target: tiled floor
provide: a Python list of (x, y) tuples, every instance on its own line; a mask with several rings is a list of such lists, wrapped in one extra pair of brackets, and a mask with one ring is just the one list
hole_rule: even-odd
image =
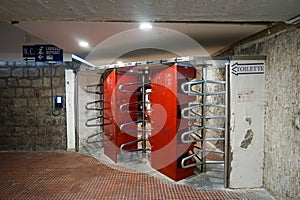
[(170, 182), (147, 174), (124, 168), (124, 167), (107, 163), (88, 156), (77, 153), (49, 152), (50, 153), (27, 152), (2, 152), (0, 155), (0, 199), (129, 199), (210, 199), (273, 199), (263, 190), (201, 190)]

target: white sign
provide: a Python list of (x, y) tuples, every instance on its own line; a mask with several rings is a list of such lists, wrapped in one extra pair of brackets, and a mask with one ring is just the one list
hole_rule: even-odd
[(228, 176), (230, 188), (259, 188), (263, 186), (263, 175), (264, 153), (264, 97), (265, 79), (264, 72), (265, 68), (264, 59), (258, 60), (242, 60), (230, 60), (230, 71), (231, 69), (230, 78), (230, 121), (229, 138), (230, 152), (229, 165), (231, 169)]
[(265, 69), (265, 65), (264, 62), (259, 62), (247, 63), (243, 63), (235, 62), (235, 63), (231, 65), (231, 73), (237, 76), (242, 75), (259, 74), (264, 74)]

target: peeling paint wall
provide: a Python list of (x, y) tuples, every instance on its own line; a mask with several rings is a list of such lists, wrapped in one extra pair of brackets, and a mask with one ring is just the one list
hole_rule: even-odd
[(248, 60), (231, 60), (230, 63), (230, 128), (229, 134), (230, 144), (232, 156), (230, 160), (229, 187), (232, 188), (258, 188), (263, 186), (263, 173), (264, 151), (264, 85), (265, 83), (264, 78), (264, 73), (257, 74), (256, 71), (249, 71), (245, 73), (240, 71), (245, 68), (247, 69), (256, 65), (259, 67), (264, 68), (264, 59), (263, 57), (252, 60), (250, 58), (244, 57)]
[(265, 74), (265, 90), (264, 111), (265, 126), (264, 149), (265, 153), (264, 168), (264, 187), (277, 199), (300, 199), (300, 119), (300, 54), (300, 29), (292, 26), (272, 35), (273, 29), (269, 29), (261, 37), (253, 36), (257, 39), (252, 40), (242, 41), (227, 52), (226, 55), (267, 55)]

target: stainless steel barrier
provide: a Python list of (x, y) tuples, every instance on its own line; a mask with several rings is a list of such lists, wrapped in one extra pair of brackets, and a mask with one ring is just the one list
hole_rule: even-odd
[[(124, 93), (130, 95), (137, 95), (138, 101), (134, 102), (129, 102), (121, 104), (119, 107), (121, 113), (128, 113), (131, 115), (136, 115), (137, 120), (126, 122), (121, 124), (120, 127), (121, 132), (126, 134), (137, 133), (141, 133), (140, 139), (126, 143), (122, 144), (119, 148), (124, 151), (124, 147), (132, 145), (132, 144), (141, 142), (141, 147), (130, 151), (142, 151), (145, 157), (146, 152), (151, 149), (146, 147), (146, 143), (148, 139), (146, 133), (151, 132), (151, 130), (146, 130), (146, 124), (150, 121), (144, 116), (151, 113), (145, 108), (151, 103), (146, 100), (146, 95), (151, 94), (146, 91), (146, 86), (148, 83), (148, 74), (143, 70), (139, 70), (135, 74), (131, 71), (129, 75), (137, 75), (139, 80), (138, 82), (127, 83), (119, 85), (119, 92)], [(136, 106), (137, 110), (130, 110), (130, 106)], [(136, 128), (126, 129), (126, 127), (132, 126)], [(139, 123), (141, 126), (141, 128), (138, 127)], [(140, 96), (140, 101), (139, 99)]]
[[(198, 96), (196, 102), (190, 102), (189, 107), (183, 108), (181, 114), (182, 118), (190, 120), (190, 129), (186, 131), (181, 134), (181, 142), (186, 143), (195, 143), (194, 148), (189, 155), (182, 159), (181, 164), (182, 168), (188, 168), (197, 166), (201, 165), (201, 171), (205, 173), (207, 164), (225, 164), (224, 155), (224, 151), (219, 149), (210, 149), (206, 147), (208, 142), (216, 141), (225, 142), (225, 138), (226, 108), (226, 81), (222, 80), (207, 80), (207, 71), (210, 66), (206, 65), (201, 65), (200, 67), (202, 75), (202, 80), (191, 80), (193, 81), (182, 83), (181, 88), (182, 92), (186, 94)], [(224, 126), (221, 127), (209, 124), (209, 120), (215, 120), (218, 119), (224, 119)], [(223, 159), (221, 160), (211, 160), (207, 159), (207, 155), (210, 153), (222, 155)], [(221, 103), (216, 103), (207, 98), (214, 96), (223, 96), (224, 101)], [(207, 112), (212, 108), (223, 109), (222, 113), (218, 113), (212, 114), (212, 112)], [(216, 137), (208, 132), (223, 132), (224, 137)], [(225, 90), (215, 90), (211, 91), (214, 85), (220, 85)]]

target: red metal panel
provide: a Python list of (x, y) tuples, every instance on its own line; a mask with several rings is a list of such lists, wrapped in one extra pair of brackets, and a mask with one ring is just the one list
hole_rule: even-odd
[(195, 98), (182, 93), (180, 86), (183, 82), (187, 81), (187, 78), (192, 78), (196, 76), (194, 68), (188, 68), (177, 66), (171, 66), (171, 67), (157, 71), (151, 78), (152, 92), (150, 98), (152, 105), (151, 123), (152, 129), (151, 137), (149, 138), (151, 145), (151, 153), (150, 158), (152, 167), (162, 173), (174, 180), (177, 181), (187, 177), (193, 175), (195, 169), (191, 168), (185, 169), (181, 168), (181, 161), (182, 157), (186, 156), (193, 147), (193, 145), (180, 143), (180, 132), (188, 129), (188, 121), (180, 118), (181, 109), (187, 105), (191, 101), (195, 100)]
[[(125, 74), (119, 74), (115, 69), (110, 72), (104, 80), (104, 154), (108, 156), (112, 160), (117, 163), (117, 157), (120, 152), (120, 147), (122, 144), (137, 140), (137, 132), (132, 132), (129, 134), (121, 132), (120, 128), (121, 124), (132, 121), (136, 121), (137, 117), (138, 116), (127, 113), (121, 113), (120, 109), (120, 105), (130, 102), (137, 102), (137, 96), (135, 95), (123, 93), (119, 91), (119, 86), (124, 83), (137, 82), (137, 76)], [(137, 149), (137, 143), (124, 147), (125, 150)], [(137, 106), (130, 106), (129, 110), (133, 111), (137, 111)], [(134, 129), (137, 126), (133, 124), (130, 128)]]

